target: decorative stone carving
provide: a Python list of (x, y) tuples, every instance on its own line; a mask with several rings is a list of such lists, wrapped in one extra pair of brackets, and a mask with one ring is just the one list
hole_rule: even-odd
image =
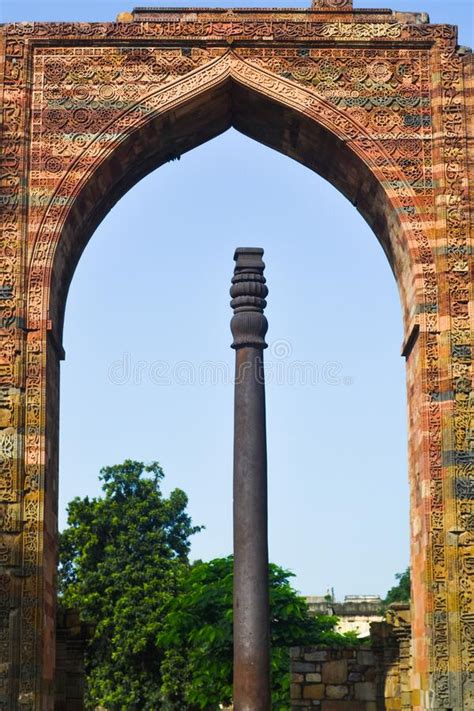
[(232, 299), (231, 303), (234, 313), (231, 323), (231, 330), (234, 337), (232, 347), (236, 349), (247, 346), (263, 349), (267, 347), (265, 340), (268, 324), (264, 312), (268, 290), (263, 272), (265, 266), (262, 259), (263, 250), (259, 248), (239, 248), (235, 255), (236, 265), (232, 281), (232, 286), (230, 292)]
[(325, 10), (323, 9), (329, 10), (352, 9), (352, 0), (313, 0), (313, 9), (318, 10)]
[[(68, 282), (81, 251), (112, 196), (117, 197), (148, 170), (212, 135), (214, 121), (222, 129), (238, 121), (241, 129), (319, 171), (350, 198), (374, 228), (390, 260), (399, 286), (404, 319), (409, 401), (409, 456), (411, 496), (414, 641), (413, 679), (421, 679), (420, 707), (462, 708), (472, 697), (473, 634), (474, 579), (472, 566), (473, 412), (469, 302), (471, 296), (469, 239), (473, 229), (472, 184), (474, 155), (472, 151), (474, 73), (472, 55), (458, 50), (456, 28), (386, 11), (351, 11), (350, 2), (317, 1), (309, 11), (140, 9), (113, 23), (19, 23), (1, 27), (3, 114), (0, 160), (0, 511), (0, 596), (8, 624), (0, 625), (0, 710), (48, 708), (52, 679), (46, 678), (43, 663), (54, 623), (53, 602), (44, 591), (52, 589), (54, 563), (55, 430), (54, 377)], [(315, 144), (304, 143), (309, 131)], [(269, 129), (280, 127), (277, 139)]]

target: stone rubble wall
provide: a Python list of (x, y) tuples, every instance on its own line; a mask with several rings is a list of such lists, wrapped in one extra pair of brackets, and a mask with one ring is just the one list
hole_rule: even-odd
[(316, 647), (295, 647), (291, 649), (291, 711), (318, 708), (322, 711), (410, 711), (415, 708), (420, 708), (420, 696), (418, 690), (409, 688), (412, 672), (411, 647), (411, 624), (410, 605), (406, 603), (393, 603), (386, 612), (384, 621), (372, 623), (366, 645), (342, 648)]
[(380, 711), (384, 707), (382, 698), (377, 705), (377, 676), (374, 655), (370, 648), (357, 647), (351, 648), (296, 647), (291, 649), (291, 697), (292, 711), (317, 708), (321, 711)]

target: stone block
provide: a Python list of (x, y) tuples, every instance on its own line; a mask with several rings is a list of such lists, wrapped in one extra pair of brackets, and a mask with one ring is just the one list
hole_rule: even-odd
[(304, 659), (308, 661), (324, 661), (327, 659), (328, 655), (328, 650), (318, 650), (316, 651), (309, 651), (304, 654)]
[(385, 683), (385, 694), (386, 698), (400, 698), (400, 688), (399, 677), (391, 675), (386, 678)]
[(362, 680), (362, 676), (360, 672), (349, 672), (348, 677), (348, 681), (351, 682), (357, 682)]
[(360, 700), (367, 701), (371, 701), (376, 699), (376, 685), (372, 682), (360, 682), (355, 685), (355, 698)]
[(302, 683), (304, 680), (304, 675), (300, 673), (293, 673), (291, 676), (291, 681), (295, 683)]
[(323, 700), (321, 708), (321, 711), (366, 711), (366, 706), (364, 702), (352, 700)]
[(290, 686), (290, 696), (292, 700), (300, 699), (301, 698), (301, 694), (302, 686), (299, 684), (292, 683)]
[(315, 666), (314, 664), (305, 662), (294, 662), (291, 667), (293, 672), (304, 672), (302, 673), (310, 672), (314, 672), (316, 671)]
[(402, 707), (411, 707), (411, 692), (402, 691), (401, 696)]
[(414, 707), (419, 706), (421, 703), (421, 695), (419, 690), (417, 689), (416, 689), (411, 691), (411, 706)]
[(303, 698), (308, 699), (323, 699), (325, 694), (325, 688), (324, 684), (313, 684), (303, 687)]
[(326, 695), (328, 699), (343, 699), (348, 697), (349, 691), (348, 687), (345, 685), (326, 685)]
[(377, 676), (375, 667), (369, 667), (366, 671), (364, 675), (364, 680), (367, 681), (375, 681)]
[(319, 673), (309, 673), (307, 674), (306, 675), (306, 681), (309, 682), (316, 682), (320, 683), (322, 680), (322, 675)]
[(359, 664), (367, 666), (373, 666), (375, 662), (373, 652), (370, 650), (359, 650), (357, 653), (357, 660)]
[(332, 661), (325, 663), (322, 668), (322, 679), (324, 683), (333, 684), (341, 684), (346, 682), (348, 677), (347, 664), (347, 660), (343, 659)]

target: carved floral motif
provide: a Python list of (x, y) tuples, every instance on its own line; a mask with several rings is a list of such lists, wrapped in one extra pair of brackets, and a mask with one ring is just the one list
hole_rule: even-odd
[(315, 0), (312, 14), (250, 13), (239, 19), (196, 12), (196, 19), (151, 18), (125, 23), (25, 23), (6, 26), (3, 74), (3, 127), (0, 163), (0, 263), (1, 267), (0, 384), (0, 605), (5, 612), (17, 604), (19, 614), (2, 616), (12, 622), (0, 627), (0, 659), (7, 664), (15, 643), (21, 678), (0, 677), (0, 709), (38, 709), (39, 699), (41, 621), (43, 617), (40, 576), (45, 536), (43, 528), (46, 456), (46, 361), (51, 268), (63, 225), (78, 194), (125, 136), (146, 126), (156, 115), (177, 109), (228, 78), (311, 119), (347, 145), (378, 180), (402, 227), (393, 230), (391, 249), (404, 252), (407, 287), (401, 287), (407, 315), (407, 331), (417, 325), (421, 335), (408, 364), (411, 410), (419, 410), (424, 432), (410, 434), (413, 519), (422, 511), (422, 534), (413, 533), (413, 548), (425, 546), (428, 558), (422, 589), (430, 634), (428, 667), (432, 673), (432, 688), (420, 691), (433, 694), (439, 707), (460, 708), (472, 698), (472, 681), (457, 670), (471, 668), (474, 658), (472, 606), (474, 599), (472, 416), (474, 397), (471, 391), (468, 299), (470, 295), (468, 242), (470, 222), (467, 181), (465, 60), (456, 51), (455, 27), (400, 22), (392, 15), (351, 14), (349, 0)]

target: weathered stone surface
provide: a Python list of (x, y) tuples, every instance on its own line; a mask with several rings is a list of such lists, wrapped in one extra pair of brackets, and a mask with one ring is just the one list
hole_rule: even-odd
[(366, 711), (365, 705), (363, 702), (351, 700), (323, 700), (321, 707), (321, 711)]
[(349, 690), (348, 686), (344, 685), (326, 685), (326, 695), (328, 699), (343, 699), (348, 696)]
[(370, 650), (361, 650), (357, 652), (357, 660), (360, 665), (364, 665), (371, 666), (374, 664), (374, 653)]
[(328, 653), (326, 650), (319, 650), (321, 651), (306, 652), (304, 655), (304, 659), (308, 661), (324, 661), (327, 659)]
[(305, 662), (295, 662), (292, 664), (292, 668), (294, 672), (300, 672), (304, 673), (309, 672), (315, 672), (315, 666), (313, 663)]
[(303, 686), (303, 698), (308, 699), (320, 699), (324, 698), (325, 688), (323, 684), (311, 684)]
[[(472, 55), (458, 47), (455, 27), (429, 24), (422, 15), (352, 9), (346, 0), (318, 0), (317, 8), (305, 10), (145, 10), (126, 13), (118, 23), (20, 23), (1, 26), (2, 133), (0, 270), (3, 275), (0, 332), (0, 374), (3, 396), (0, 421), (0, 498), (5, 567), (0, 577), (2, 605), (15, 621), (0, 638), (0, 665), (6, 664), (6, 708), (50, 709), (53, 704), (55, 576), (57, 553), (58, 396), (63, 316), (69, 282), (90, 235), (115, 201), (152, 169), (232, 127), (315, 170), (349, 198), (372, 227), (387, 255), (399, 286), (404, 323), (404, 354), (407, 364), (413, 594), (414, 598), (412, 698), (419, 708), (464, 709), (472, 694), (464, 679), (474, 663), (471, 635), (474, 583), (467, 557), (474, 493), (469, 459), (473, 444), (471, 378), (471, 238), (474, 209), (470, 187), (474, 182), (474, 63)], [(21, 587), (12, 583), (21, 569)]]
[[(296, 699), (292, 701), (292, 709), (295, 708), (310, 708), (314, 705), (309, 700), (305, 699), (306, 700), (300, 700)], [(309, 707), (308, 704), (312, 704)]]
[[(409, 682), (411, 670), (410, 661), (410, 619), (405, 609), (402, 614), (392, 610), (386, 615), (390, 622), (378, 623), (372, 626), (370, 649), (364, 649), (365, 654), (360, 661), (368, 662), (373, 661), (371, 665), (358, 663), (357, 659), (361, 648), (323, 648), (327, 659), (318, 663), (321, 668), (321, 677), (316, 673), (299, 674), (303, 678), (297, 685), (301, 688), (293, 695), (300, 709), (305, 707), (300, 701), (306, 701), (306, 708), (312, 708), (315, 700), (305, 697), (301, 690), (311, 682), (321, 681), (320, 686), (325, 688), (320, 700), (323, 709), (328, 702), (335, 702), (344, 710), (346, 702), (350, 704), (350, 710), (359, 709), (366, 711), (411, 711), (419, 705), (419, 697), (409, 691)], [(301, 658), (311, 653), (317, 654), (318, 648), (301, 650)], [(329, 683), (327, 679), (336, 677), (342, 681)], [(298, 662), (299, 658), (293, 658), (292, 665)]]
[(344, 658), (344, 660), (329, 661), (325, 663), (322, 669), (322, 679), (324, 683), (331, 684), (340, 684), (346, 682), (348, 677), (348, 671), (347, 662)]
[(301, 698), (302, 686), (299, 684), (291, 683), (290, 688), (291, 698), (293, 701)]
[(56, 667), (54, 711), (83, 711), (86, 685), (84, 659), (88, 642), (92, 634), (92, 629), (81, 623), (78, 611), (70, 609), (58, 611), (56, 633)]
[(355, 698), (360, 700), (367, 701), (371, 701), (375, 700), (376, 696), (376, 691), (374, 682), (359, 682), (355, 687)]

